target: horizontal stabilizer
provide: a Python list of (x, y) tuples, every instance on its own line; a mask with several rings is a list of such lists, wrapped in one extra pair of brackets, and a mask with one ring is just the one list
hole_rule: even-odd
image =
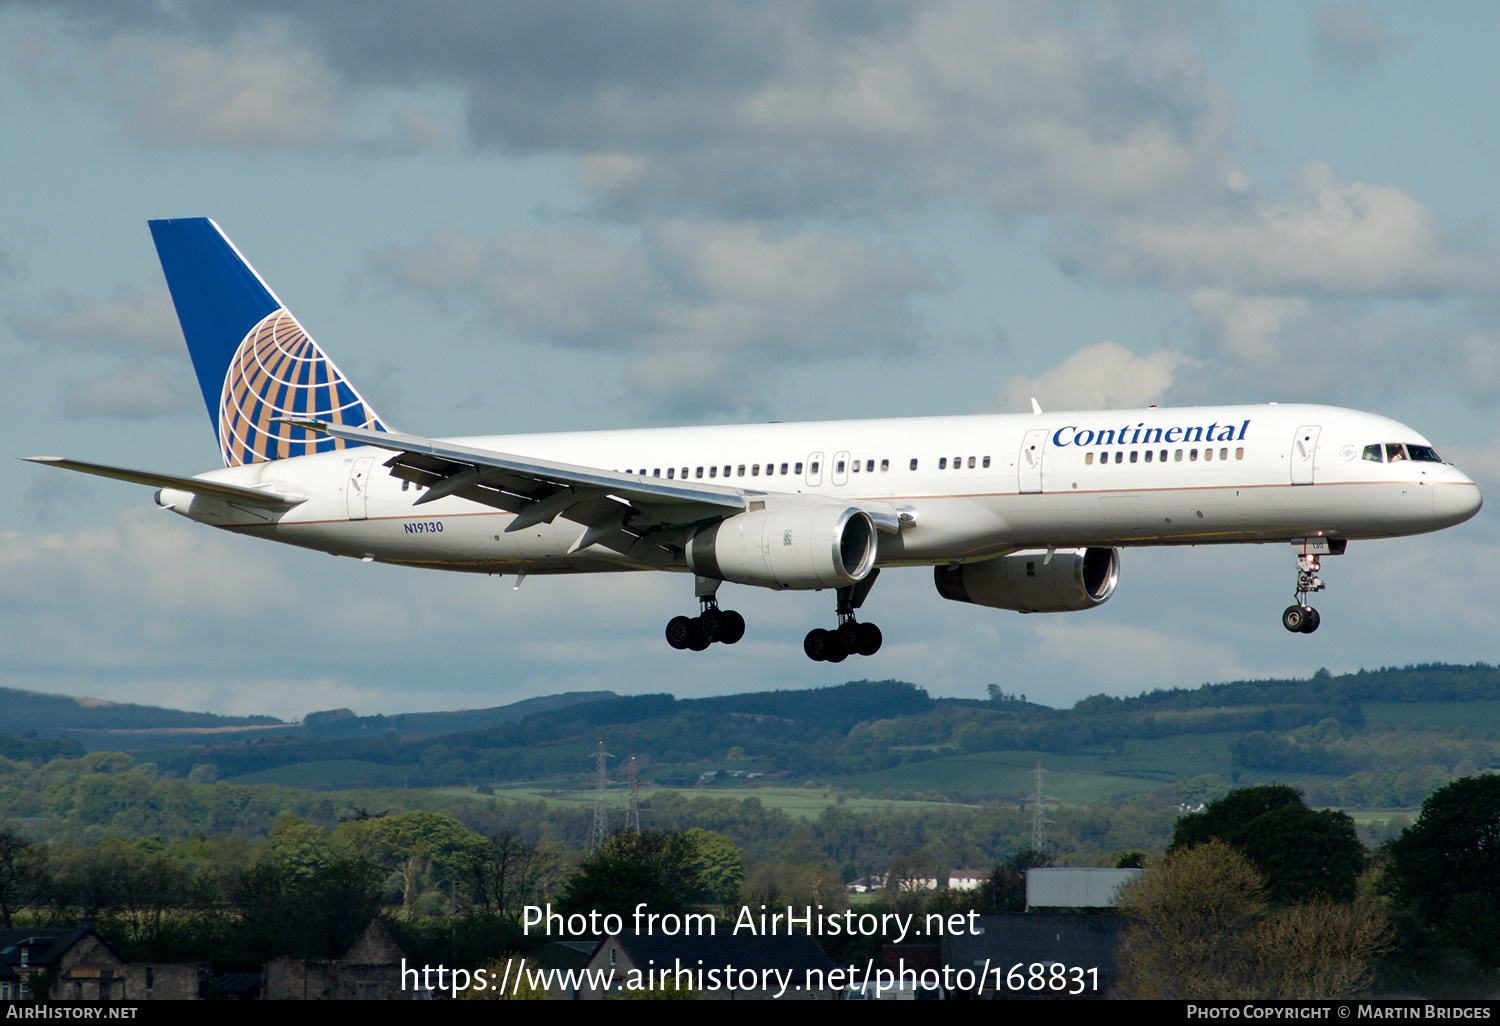
[(161, 488), (174, 489), (241, 503), (280, 508), (296, 505), (304, 500), (267, 491), (199, 479), (183, 477), (82, 462), (59, 457), (22, 457), (27, 461), (138, 484)]

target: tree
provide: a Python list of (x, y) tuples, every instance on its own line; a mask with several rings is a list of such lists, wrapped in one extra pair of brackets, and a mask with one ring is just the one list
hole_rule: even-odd
[(1392, 931), (1382, 908), (1370, 902), (1334, 903), (1322, 897), (1270, 913), (1262, 880), (1247, 857), (1217, 839), (1198, 846), (1171, 851), (1163, 863), (1130, 881), (1120, 891), (1119, 906), (1135, 920), (1122, 937), (1119, 952), (1121, 993), (1131, 998), (1326, 1000), (1350, 996), (1370, 983), (1370, 960), (1388, 947)]
[(1351, 817), (1340, 811), (1308, 809), (1297, 790), (1285, 785), (1265, 785), (1233, 791), (1207, 806), (1203, 812), (1180, 817), (1170, 850), (1184, 849), (1218, 838), (1244, 853), (1264, 879), (1267, 899), (1274, 904), (1283, 905), (1306, 901), (1320, 894), (1335, 901), (1348, 902), (1354, 898), (1358, 876), (1364, 866), (1364, 854)]
[(1467, 950), (1490, 967), (1500, 966), (1500, 776), (1487, 775), (1463, 778), (1433, 792), (1424, 802), (1419, 820), (1390, 843), (1391, 873), (1399, 899), (1413, 908), (1420, 923), (1449, 943)]
[(12, 928), (12, 916), (31, 899), (45, 863), (43, 849), (11, 830), (0, 828), (0, 921), (6, 929)]
[(1245, 998), (1253, 982), (1251, 925), (1266, 910), (1263, 883), (1248, 859), (1224, 842), (1216, 840), (1195, 846), (1175, 849), (1156, 867), (1124, 884), (1117, 901), (1121, 911), (1135, 920), (1122, 935), (1118, 955), (1121, 994), (1129, 998), (1223, 1000)]

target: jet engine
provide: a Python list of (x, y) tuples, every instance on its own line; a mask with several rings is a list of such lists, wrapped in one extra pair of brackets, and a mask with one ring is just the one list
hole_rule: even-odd
[(876, 529), (869, 514), (857, 508), (826, 504), (753, 511), (736, 515), (697, 532), (687, 544), (686, 557), (689, 567), (700, 576), (768, 588), (807, 590), (847, 586), (865, 578), (873, 568), (877, 549)]
[(1022, 551), (987, 561), (934, 568), (937, 591), (946, 599), (1027, 613), (1073, 611), (1094, 607), (1108, 600), (1117, 585), (1120, 563), (1118, 550), (1113, 548), (1088, 548), (1072, 550), (1056, 550), (1048, 562), (1045, 550)]

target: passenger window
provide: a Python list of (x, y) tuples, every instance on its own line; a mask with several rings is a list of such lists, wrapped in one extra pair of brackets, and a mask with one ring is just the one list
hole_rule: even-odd
[(1211, 461), (1214, 456), (1214, 452), (1211, 448), (1204, 451), (1204, 459), (1207, 461)]
[(1245, 451), (1243, 447), (1240, 447), (1235, 450), (1235, 456), (1236, 460), (1243, 460)]
[(912, 471), (916, 471), (918, 468), (919, 462), (917, 458), (913, 458), (910, 460), (909, 469)]
[(837, 460), (835, 468), (835, 473), (843, 473), (845, 470), (845, 461), (841, 460)]
[(1150, 450), (1146, 450), (1144, 454), (1144, 461), (1150, 463), (1153, 459), (1153, 452)]
[(406, 480), (403, 480), (401, 490), (404, 492), (408, 491), (409, 486), (410, 482)]
[(675, 468), (668, 467), (667, 470), (667, 477), (669, 480), (674, 479), (674, 474)]
[(695, 476), (701, 479), (704, 475), (704, 468), (700, 466), (696, 468)]
[(985, 456), (982, 460), (982, 467), (988, 469), (991, 464), (991, 457)]
[(1362, 459), (1377, 462), (1383, 462), (1382, 455), (1382, 448), (1380, 444), (1373, 444), (1364, 447)]
[(874, 472), (874, 459), (866, 460), (866, 472)]
[(1227, 447), (1225, 448), (1221, 448), (1219, 452), (1219, 460), (1228, 460), (1228, 451)]
[(731, 466), (727, 465), (723, 469), (723, 476), (727, 478), (731, 476)]
[(881, 472), (888, 472), (890, 468), (890, 463), (889, 459), (882, 459), (880, 467)]
[(1138, 451), (1132, 450), (1129, 455), (1129, 462), (1134, 463), (1138, 462)]
[(941, 470), (946, 469), (947, 465), (947, 457), (943, 457), (939, 459), (939, 469)]
[(1124, 455), (1123, 452), (1117, 451), (1115, 455), (1114, 463), (1118, 464), (1122, 463)]
[(1387, 443), (1385, 447), (1388, 464), (1406, 460), (1406, 454), (1403, 446), (1399, 443)]
[(953, 469), (962, 469), (962, 457), (955, 457), (953, 461)]
[(976, 464), (976, 457), (970, 456), (967, 464), (969, 469), (975, 468)]
[(715, 478), (717, 470), (717, 466), (710, 466), (709, 469), (709, 478)]
[(1183, 458), (1183, 450), (1179, 449), (1174, 451), (1174, 461), (1181, 462)]
[(745, 465), (739, 465), (737, 468), (737, 472), (736, 476), (741, 477), (745, 476), (746, 472), (746, 468)]
[(1161, 450), (1159, 454), (1159, 462), (1167, 462), (1168, 458), (1168, 450)]
[(1094, 454), (1091, 452), (1087, 452), (1085, 455), (1085, 465), (1092, 465), (1094, 461)]
[(661, 476), (661, 472), (660, 468), (654, 468), (651, 476), (658, 478)]
[[(809, 473), (816, 475), (819, 473), (820, 464), (819, 461), (812, 461), (809, 468)], [(785, 474), (786, 470), (786, 464), (782, 464), (782, 473)], [(800, 469), (801, 465), (799, 462), (798, 467), (798, 473), (801, 473)]]
[(853, 460), (851, 468), (853, 473), (857, 473), (861, 472), (861, 461), (857, 460)]
[(1198, 449), (1191, 449), (1189, 452), (1189, 461), (1197, 461), (1198, 457)]
[(760, 465), (756, 464), (751, 466), (751, 476), (753, 477), (759, 475)]

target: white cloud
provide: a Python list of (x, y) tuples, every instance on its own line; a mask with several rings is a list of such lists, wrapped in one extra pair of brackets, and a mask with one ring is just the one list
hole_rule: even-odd
[(291, 42), (290, 33), (273, 29), (239, 32), (220, 45), (130, 31), (115, 36), (101, 49), (101, 70), (110, 89), (105, 100), (124, 116), (132, 134), (148, 144), (220, 147), (256, 155), (282, 150), (326, 150), (339, 148), (352, 140), (347, 121), (348, 93), (341, 78), (329, 70), (318, 55)]
[(1035, 397), (1044, 410), (1088, 410), (1143, 407), (1154, 402), (1173, 384), (1175, 370), (1188, 362), (1182, 354), (1165, 348), (1139, 358), (1118, 343), (1104, 342), (1078, 350), (1057, 366), (1034, 378), (1015, 374), (1002, 388), (998, 397), (999, 409), (1008, 412), (1026, 412), (1030, 410), (1030, 399)]
[(1345, 3), (1319, 10), (1316, 15), (1315, 45), (1324, 56), (1336, 62), (1355, 64), (1369, 62), (1383, 53), (1391, 46), (1392, 40), (1375, 14), (1361, 0), (1346, 0)]
[(180, 329), (168, 293), (162, 290), (143, 294), (124, 285), (116, 288), (108, 300), (85, 299), (63, 291), (49, 297), (45, 311), (34, 311), (13, 315), (9, 321), (18, 334), (38, 342), (61, 343), (82, 348), (106, 350), (132, 349), (145, 353), (180, 355), (185, 353)]
[(1309, 160), (1292, 179), (1290, 199), (1260, 200), (1205, 210), (1191, 208), (1186, 218), (1121, 218), (1098, 239), (1084, 260), (1112, 282), (1161, 283), (1180, 289), (1211, 287), (1261, 295), (1442, 296), (1490, 290), (1498, 277), (1494, 254), (1469, 253), (1442, 232), (1430, 210), (1404, 189), (1395, 186), (1340, 182), (1326, 164)]
[(63, 394), (63, 412), (70, 417), (104, 416), (108, 417), (141, 418), (174, 415), (201, 405), (202, 397), (192, 380), (181, 372), (163, 368), (127, 365), (118, 367), (107, 373), (69, 386)]
[(776, 237), (751, 226), (673, 222), (646, 224), (637, 241), (623, 242), (600, 229), (518, 231), (484, 241), (442, 228), (409, 247), (393, 247), (369, 256), (374, 267), (403, 285), (439, 299), (477, 304), (492, 322), (510, 334), (581, 348), (622, 351), (634, 355), (626, 379), (649, 394), (692, 404), (738, 405), (750, 400), (756, 382), (791, 358), (820, 359), (914, 346), (919, 330), (911, 299), (937, 287), (932, 274), (911, 257), (858, 240), (808, 232)]

